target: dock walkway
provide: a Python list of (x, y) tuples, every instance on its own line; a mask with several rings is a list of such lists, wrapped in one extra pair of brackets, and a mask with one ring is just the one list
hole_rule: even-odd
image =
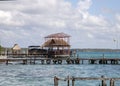
[(22, 64), (34, 64), (38, 63), (43, 64), (110, 64), (115, 65), (115, 64), (119, 65), (120, 63), (120, 58), (69, 58), (71, 57), (67, 58), (50, 58), (36, 57), (26, 57), (22, 58), (0, 58), (0, 62), (6, 63), (8, 66), (9, 62), (22, 62)]

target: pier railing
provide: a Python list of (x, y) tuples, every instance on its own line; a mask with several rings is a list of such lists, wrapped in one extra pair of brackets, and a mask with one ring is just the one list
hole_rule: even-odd
[[(120, 80), (120, 78), (109, 78), (102, 76), (97, 78), (89, 77), (72, 77), (68, 76), (67, 78), (63, 79), (59, 78), (55, 76), (54, 79), (54, 86), (58, 86), (59, 85), (59, 81), (66, 81), (67, 82), (67, 86), (75, 86), (75, 81), (82, 80), (82, 81), (85, 80), (83, 81), (90, 80), (101, 80), (101, 84), (97, 86), (115, 86), (115, 81)], [(108, 81), (109, 79), (109, 85), (107, 85), (106, 81)], [(70, 81), (72, 81), (72, 84), (70, 84)]]

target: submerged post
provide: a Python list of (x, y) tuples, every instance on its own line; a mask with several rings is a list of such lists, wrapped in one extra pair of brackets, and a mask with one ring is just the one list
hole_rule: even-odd
[(23, 64), (27, 64), (27, 59), (25, 59), (24, 61), (23, 59)]
[(67, 82), (67, 86), (70, 86), (70, 77), (68, 75), (67, 80), (68, 78)]
[(54, 86), (58, 86), (58, 80), (59, 80), (55, 75), (54, 80)]
[(114, 79), (111, 79), (110, 82), (110, 86), (115, 86), (114, 83)]
[(8, 60), (6, 60), (6, 65), (8, 65)]
[(107, 86), (105, 81), (104, 76), (101, 76), (102, 80), (102, 86)]
[(33, 64), (35, 64), (36, 57), (34, 57), (34, 61)]
[(73, 78), (72, 76), (72, 86), (74, 86), (75, 80), (74, 76)]

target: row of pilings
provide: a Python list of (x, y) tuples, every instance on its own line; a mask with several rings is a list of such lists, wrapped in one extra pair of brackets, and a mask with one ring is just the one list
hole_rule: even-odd
[(24, 64), (37, 64), (35, 63), (44, 64), (112, 64), (112, 65), (116, 64), (120, 64), (120, 58), (111, 58), (113, 59), (106, 58), (102, 59), (104, 58), (69, 58), (65, 59), (61, 58), (38, 58), (35, 57), (31, 58), (12, 58), (0, 59), (0, 62), (2, 62), (2, 61), (7, 63), (5, 64), (9, 64), (9, 62), (20, 62), (20, 61)]
[(98, 59), (100, 60), (91, 59), (90, 61), (89, 59), (89, 64), (119, 64), (120, 62), (119, 63), (120, 60), (116, 59)]
[[(99, 77), (95, 78), (97, 77), (72, 77), (68, 76), (67, 78), (63, 79), (60, 78), (55, 76), (54, 79), (54, 86), (59, 86), (59, 81), (66, 81), (67, 82), (67, 86), (72, 86), (70, 85), (75, 86), (75, 81), (81, 81), (79, 80), (84, 81), (88, 80), (91, 81), (89, 80), (94, 81), (99, 80), (100, 81), (101, 79), (101, 83), (97, 86), (110, 86), (115, 86), (115, 81), (116, 81), (120, 80), (120, 78), (107, 78), (103, 76)], [(109, 85), (108, 84), (107, 82), (106, 84), (106, 81), (110, 81), (109, 82)], [(71, 82), (73, 83), (70, 83)]]
[[(41, 64), (66, 64), (64, 63), (71, 64), (80, 64), (80, 59), (78, 58), (74, 59), (40, 59), (40, 61)], [(32, 64), (36, 64), (36, 60), (37, 62), (39, 59), (30, 59), (29, 63)]]

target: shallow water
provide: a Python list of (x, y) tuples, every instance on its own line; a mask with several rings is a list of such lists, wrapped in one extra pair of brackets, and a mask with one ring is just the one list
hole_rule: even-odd
[[(120, 77), (120, 65), (87, 65), (89, 64), (83, 65), (50, 65), (42, 65), (38, 64), (34, 65), (20, 65), (22, 64), (17, 65), (13, 64), (15, 65), (8, 64), (10, 65), (0, 64), (0, 86), (54, 86), (54, 76), (56, 76), (62, 78), (66, 78), (69, 74), (69, 76), (82, 77), (101, 77), (103, 74), (106, 77)], [(100, 86), (98, 85), (102, 82), (100, 81), (75, 81), (75, 86)], [(67, 86), (67, 82), (63, 81), (60, 81), (59, 84), (59, 86)], [(115, 82), (116, 86), (120, 86), (120, 81), (117, 81)], [(108, 82), (109, 84), (109, 81)]]
[(120, 52), (78, 52), (80, 51), (76, 52), (76, 55), (74, 56), (76, 56), (84, 58), (92, 58), (90, 57), (95, 58), (102, 58), (104, 55), (104, 58), (120, 58)]

